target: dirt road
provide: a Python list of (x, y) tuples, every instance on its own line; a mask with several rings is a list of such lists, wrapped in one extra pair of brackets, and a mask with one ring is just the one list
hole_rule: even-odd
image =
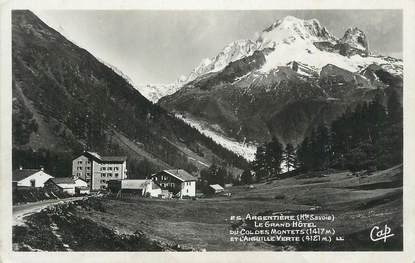
[(36, 202), (24, 204), (13, 206), (13, 225), (20, 225), (24, 224), (24, 222), (23, 218), (34, 213), (36, 213), (47, 207), (55, 205), (59, 203), (73, 201), (80, 200), (88, 197), (69, 197), (71, 198), (59, 199), (47, 200)]

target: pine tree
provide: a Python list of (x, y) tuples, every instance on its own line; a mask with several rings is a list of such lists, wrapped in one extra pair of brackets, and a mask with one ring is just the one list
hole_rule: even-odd
[[(369, 102), (368, 113), (368, 120), (367, 124), (368, 134), (367, 138), (372, 144), (376, 144), (376, 141), (379, 137), (381, 130), (384, 129), (384, 125), (386, 124), (387, 115), (386, 114), (386, 110), (382, 103), (383, 99), (380, 95), (377, 95), (374, 100), (370, 103)], [(362, 139), (365, 140), (365, 138)]]
[(258, 181), (262, 180), (264, 178), (268, 177), (268, 172), (266, 158), (266, 149), (265, 145), (260, 145), (262, 146), (258, 146), (256, 151), (255, 158), (255, 159), (252, 164), (255, 175)]
[(265, 178), (267, 179), (273, 176), (280, 174), (281, 170), (281, 164), (283, 160), (283, 156), (284, 150), (283, 146), (276, 137), (273, 137), (272, 141), (264, 145), (259, 146), (256, 151), (255, 160), (252, 164), (257, 180), (261, 180)]
[(303, 169), (308, 170), (312, 168), (313, 156), (312, 150), (311, 147), (311, 141), (307, 136), (299, 146), (296, 155), (297, 155), (297, 159), (299, 164)]
[(241, 176), (241, 183), (244, 184), (251, 184), (253, 180), (253, 177), (250, 169), (245, 169), (247, 170), (244, 170)]
[(266, 145), (266, 159), (267, 167), (269, 171), (268, 173), (268, 177), (277, 175), (281, 173), (281, 164), (283, 160), (283, 154), (284, 150), (283, 146), (278, 140), (276, 137), (273, 137), (271, 142)]
[(331, 157), (331, 148), (330, 133), (328, 129), (325, 125), (320, 125), (315, 133), (315, 140), (313, 152), (315, 153), (315, 163), (313, 168), (319, 169), (324, 168), (326, 168), (329, 164)]
[(296, 168), (297, 168), (297, 160), (295, 150), (292, 144), (288, 143), (285, 148), (284, 155), (284, 160), (287, 171), (290, 171)]

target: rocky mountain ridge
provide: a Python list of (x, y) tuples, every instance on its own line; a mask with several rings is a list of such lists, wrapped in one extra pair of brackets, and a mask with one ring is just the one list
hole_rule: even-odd
[[(398, 59), (370, 54), (368, 40), (362, 31), (356, 28), (348, 29), (340, 40), (335, 37), (315, 19), (303, 20), (293, 17), (286, 17), (275, 22), (263, 31), (256, 41), (256, 49), (251, 54), (231, 62), (219, 71), (208, 71), (186, 84), (175, 93), (160, 99), (159, 104), (165, 108), (195, 123), (204, 123), (203, 127), (229, 140), (252, 144), (269, 141), (273, 135), (283, 142), (297, 144), (318, 124), (329, 123), (348, 108), (353, 107), (360, 102), (370, 100), (378, 93), (387, 93), (391, 89), (396, 89), (402, 94), (403, 61)], [(204, 62), (203, 66), (207, 69), (212, 65)]]

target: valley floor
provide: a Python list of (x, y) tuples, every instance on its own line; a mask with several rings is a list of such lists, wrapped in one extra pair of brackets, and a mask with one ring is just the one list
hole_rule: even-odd
[[(88, 208), (77, 205), (70, 210), (71, 217), (76, 216), (110, 230), (118, 235), (133, 236), (138, 234), (157, 242), (159, 250), (175, 250), (179, 249), (201, 251), (266, 250), (402, 250), (402, 165), (362, 177), (356, 177), (347, 172), (332, 173), (310, 178), (306, 174), (266, 183), (254, 184), (252, 189), (245, 186), (237, 186), (226, 189), (233, 194), (230, 198), (225, 196), (192, 200), (166, 200), (142, 198), (132, 198), (114, 199), (107, 197), (101, 200), (100, 209)], [(273, 212), (312, 213), (316, 214), (321, 213), (333, 214), (335, 219), (330, 226), (336, 230), (337, 234), (344, 237), (344, 242), (336, 243), (297, 243), (287, 246), (281, 243), (265, 242), (230, 242), (229, 230), (235, 222), (230, 220), (231, 216), (246, 216), (246, 214), (273, 213)], [(375, 226), (383, 226), (387, 223), (395, 235), (386, 242), (372, 242), (369, 237), (371, 229)], [(76, 238), (76, 233), (68, 233), (68, 228), (60, 234), (65, 240), (65, 236), (72, 235), (67, 243), (70, 248), (72, 240)], [(110, 250), (133, 250), (138, 249), (133, 247), (110, 248)], [(23, 239), (15, 235), (15, 229), (13, 234), (15, 243)], [(103, 250), (102, 246), (95, 247), (88, 247), (92, 250)], [(77, 245), (74, 250), (86, 250)], [(61, 220), (55, 219), (58, 228), (63, 228), (58, 224)]]

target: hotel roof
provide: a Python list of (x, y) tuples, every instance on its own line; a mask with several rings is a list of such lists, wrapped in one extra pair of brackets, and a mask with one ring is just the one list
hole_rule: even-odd
[(197, 178), (193, 176), (184, 170), (182, 169), (173, 169), (169, 170), (163, 170), (163, 172), (167, 173), (175, 177), (181, 181), (196, 181), (197, 179)]
[(102, 156), (99, 154), (95, 152), (85, 151), (83, 154), (93, 158), (100, 162), (123, 162), (127, 160), (127, 157), (125, 156)]

